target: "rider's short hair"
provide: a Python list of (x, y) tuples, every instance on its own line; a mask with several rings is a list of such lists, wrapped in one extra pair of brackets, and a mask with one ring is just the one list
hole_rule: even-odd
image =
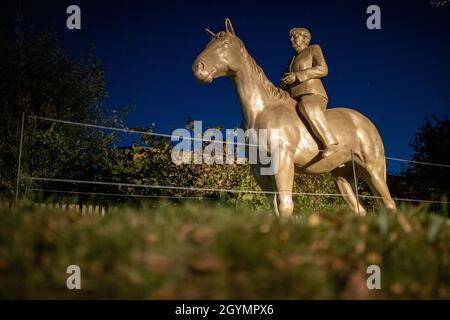
[(305, 28), (301, 28), (295, 27), (297, 28), (292, 28), (289, 33), (290, 37), (291, 36), (294, 34), (301, 34), (307, 37), (307, 45), (309, 45), (309, 43), (311, 40), (311, 34), (309, 30)]

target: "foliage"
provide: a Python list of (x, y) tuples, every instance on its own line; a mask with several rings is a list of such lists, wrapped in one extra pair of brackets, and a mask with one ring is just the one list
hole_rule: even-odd
[[(187, 197), (198, 197), (218, 200), (222, 203), (233, 206), (246, 207), (256, 209), (268, 209), (271, 205), (264, 194), (259, 194), (244, 192), (249, 190), (262, 191), (251, 173), (249, 165), (235, 163), (225, 164), (175, 164), (171, 158), (172, 145), (168, 139), (147, 135), (142, 135), (142, 141), (145, 147), (135, 145), (129, 151), (129, 158), (124, 167), (128, 168), (127, 175), (122, 177), (126, 182), (140, 184), (148, 186), (171, 186), (182, 189), (136, 188), (122, 188), (123, 192), (131, 195), (154, 196)], [(334, 193), (338, 192), (331, 174), (319, 176), (308, 176), (295, 173), (294, 192), (323, 193)], [(295, 195), (294, 198), (299, 208), (327, 208), (333, 205), (342, 203), (340, 197), (328, 197)], [(224, 191), (197, 191), (193, 188), (210, 189), (219, 189)], [(151, 132), (149, 128), (140, 128), (140, 130)], [(193, 153), (185, 155), (193, 159)], [(204, 148), (208, 142), (203, 142)], [(232, 190), (236, 192), (225, 192)]]
[[(22, 170), (25, 175), (44, 177), (81, 177), (103, 175), (108, 168), (115, 154), (108, 149), (117, 138), (113, 135), (105, 135), (97, 130), (54, 123), (30, 118), (36, 116), (107, 125), (121, 125), (125, 109), (114, 113), (106, 110), (101, 106), (106, 96), (104, 73), (99, 61), (90, 53), (80, 58), (73, 58), (65, 54), (54, 35), (47, 33), (24, 33), (19, 26), (15, 35), (0, 32), (0, 76), (3, 80), (0, 84), (0, 103), (1, 107), (0, 126), (0, 192), (10, 196), (14, 191), (17, 168), (22, 113), (26, 113)], [(21, 186), (32, 188), (37, 184), (27, 183)]]
[[(413, 198), (424, 198), (436, 200), (446, 199), (450, 199), (450, 189), (449, 185), (450, 177), (450, 168), (412, 163), (411, 165), (403, 169), (401, 173), (404, 178), (403, 183), (399, 187), (404, 195)], [(433, 115), (432, 119), (425, 117), (424, 123), (419, 129), (410, 143), (413, 151), (412, 160), (420, 162), (425, 162), (443, 164), (448, 164), (450, 157), (450, 121), (445, 115), (442, 120)]]
[[(410, 299), (450, 299), (450, 220), (431, 214), (423, 207), (401, 207), (398, 214), (387, 214), (384, 210), (361, 218), (345, 208), (305, 212), (292, 219), (283, 219), (263, 212), (253, 213), (243, 209), (225, 208), (215, 201), (210, 203), (168, 203), (152, 202), (138, 209), (123, 207), (110, 210), (105, 217), (94, 215), (83, 216), (76, 212), (36, 209), (31, 207), (12, 210), (5, 207), (0, 207), (0, 298), (83, 298), (190, 299), (329, 299), (335, 298)], [(66, 267), (73, 264), (80, 266), (82, 290), (66, 290)], [(366, 267), (373, 264), (381, 267), (381, 290), (366, 290)]]

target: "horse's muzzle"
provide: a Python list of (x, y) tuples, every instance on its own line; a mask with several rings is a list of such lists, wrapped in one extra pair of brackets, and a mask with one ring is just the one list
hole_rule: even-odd
[(196, 60), (192, 66), (193, 72), (196, 78), (201, 82), (208, 83), (212, 82), (214, 74), (216, 70), (217, 69), (208, 70), (205, 62), (201, 60)]

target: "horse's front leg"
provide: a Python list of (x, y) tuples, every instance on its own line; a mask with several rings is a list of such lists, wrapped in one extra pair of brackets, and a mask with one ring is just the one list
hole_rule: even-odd
[(280, 147), (279, 152), (278, 167), (274, 174), (275, 190), (277, 193), (277, 204), (278, 210), (281, 216), (288, 217), (292, 215), (294, 207), (294, 203), (292, 197), (292, 191), (293, 187), (294, 175), (295, 170), (292, 151), (291, 151), (284, 147)]
[(267, 192), (266, 195), (270, 202), (272, 203), (274, 211), (278, 216), (279, 214), (277, 199), (277, 194), (273, 191), (275, 191), (274, 184), (274, 177), (270, 175), (261, 175), (261, 171), (260, 170), (261, 166), (256, 164), (252, 164), (251, 166), (250, 164), (251, 171), (262, 191)]

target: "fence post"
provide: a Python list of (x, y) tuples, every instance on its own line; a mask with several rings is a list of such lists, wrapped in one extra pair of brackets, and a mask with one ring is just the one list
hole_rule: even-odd
[(16, 187), (15, 202), (16, 206), (18, 205), (19, 189), (20, 185), (21, 167), (22, 150), (23, 142), (24, 120), (25, 122), (25, 112), (23, 112), (22, 115), (21, 127), (20, 138), (19, 152), (18, 161), (18, 166), (16, 183)]
[(351, 152), (351, 158), (353, 170), (354, 181), (355, 189), (356, 199), (357, 205), (357, 213), (359, 216), (360, 211), (359, 206), (359, 196), (357, 182), (356, 171), (354, 159), (354, 154), (352, 149)]

